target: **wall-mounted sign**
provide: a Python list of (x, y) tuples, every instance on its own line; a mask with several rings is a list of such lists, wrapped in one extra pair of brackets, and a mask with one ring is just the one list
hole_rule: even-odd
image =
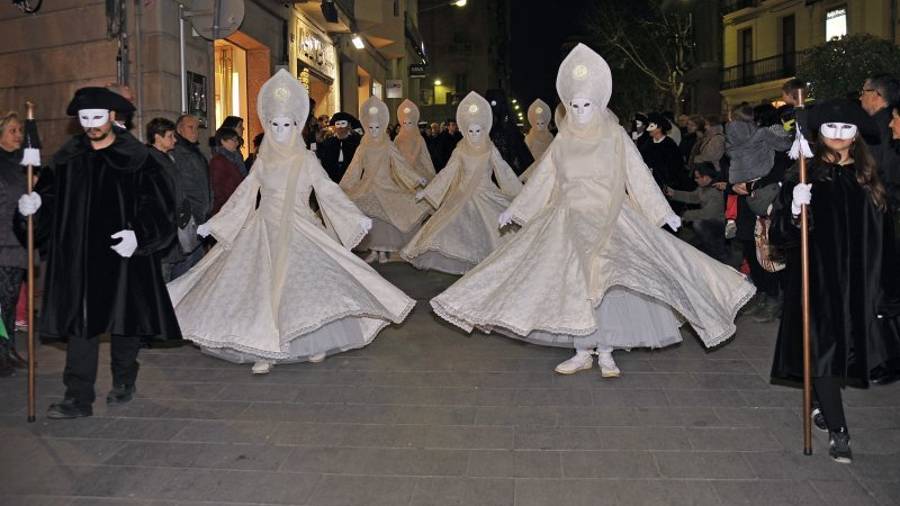
[(297, 55), (299, 60), (314, 69), (334, 79), (335, 74), (334, 47), (326, 37), (304, 23), (297, 23), (297, 33), (296, 37), (297, 45)]
[(426, 70), (427, 66), (424, 64), (409, 64), (409, 77), (417, 79), (426, 78)]
[(207, 128), (208, 122), (207, 78), (206, 76), (188, 71), (186, 72), (187, 102), (187, 113), (197, 117), (199, 120), (201, 128)]

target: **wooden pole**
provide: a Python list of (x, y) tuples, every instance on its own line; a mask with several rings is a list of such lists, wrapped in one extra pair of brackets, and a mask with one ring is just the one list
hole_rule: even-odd
[[(801, 265), (802, 287), (801, 297), (802, 311), (803, 380), (803, 455), (812, 455), (812, 425), (811, 421), (812, 401), (811, 360), (810, 329), (810, 298), (809, 275), (809, 247), (808, 224), (808, 205), (802, 205), (800, 218), (801, 222)], [(799, 158), (800, 184), (807, 184), (807, 162), (801, 148)], [(804, 94), (802, 88), (798, 93), (798, 103), (796, 107), (804, 108)], [(801, 128), (798, 122), (797, 129)]]
[[(32, 215), (27, 217), (27, 259), (28, 263), (27, 280), (27, 286), (28, 298), (27, 302), (28, 348), (28, 391), (27, 422), (32, 423), (36, 421), (36, 415), (35, 400), (36, 396), (35, 387), (35, 350), (34, 293), (35, 288), (34, 263), (34, 219)], [(32, 165), (27, 165), (27, 190), (29, 194), (33, 192), (34, 169)], [(26, 116), (28, 120), (34, 120), (34, 104), (29, 101), (26, 105)]]

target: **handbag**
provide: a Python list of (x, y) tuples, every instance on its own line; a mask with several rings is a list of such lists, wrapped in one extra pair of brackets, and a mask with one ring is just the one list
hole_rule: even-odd
[(776, 252), (776, 248), (771, 245), (769, 241), (769, 228), (771, 221), (768, 216), (758, 216), (756, 222), (754, 232), (756, 251), (756, 255), (758, 262), (766, 272), (777, 272), (783, 270), (786, 265), (783, 260)]
[(184, 254), (188, 254), (194, 251), (201, 243), (201, 239), (197, 234), (198, 225), (190, 211), (190, 205), (188, 201), (184, 200), (178, 213), (177, 226), (177, 237), (181, 250)]
[(750, 194), (746, 197), (746, 202), (751, 211), (758, 216), (768, 216), (770, 206), (774, 201), (778, 194), (781, 188), (780, 183), (772, 183), (758, 188), (754, 188)]

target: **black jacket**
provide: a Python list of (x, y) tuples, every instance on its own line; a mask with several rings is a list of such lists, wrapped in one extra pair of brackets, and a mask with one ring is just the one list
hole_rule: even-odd
[[(345, 139), (341, 139), (336, 136), (332, 136), (317, 146), (316, 154), (320, 160), (325, 171), (334, 182), (340, 182), (340, 181), (353, 158), (356, 150), (360, 144), (361, 138), (358, 134), (351, 132)], [(343, 150), (343, 158), (339, 155)]]
[[(162, 277), (159, 256), (175, 237), (175, 204), (168, 178), (144, 145), (126, 132), (118, 132), (111, 147), (95, 151), (84, 134), (75, 136), (61, 148), (54, 158), (51, 166), (43, 171), (35, 189), (42, 199), (42, 206), (37, 214), (36, 239), (47, 259), (44, 295), (40, 325), (41, 337), (60, 338), (85, 338), (105, 333), (115, 336), (137, 336), (162, 339), (177, 339), (182, 336)], [(139, 247), (129, 259), (121, 257), (110, 248), (116, 241), (109, 236), (124, 229), (134, 230)]]
[(878, 112), (872, 117), (878, 128), (880, 144), (870, 144), (869, 148), (876, 162), (879, 174), (887, 191), (892, 205), (895, 209), (900, 208), (900, 154), (892, 145), (892, 132), (889, 125), (892, 118), (892, 107), (886, 107)]
[[(205, 223), (211, 213), (213, 197), (209, 176), (208, 160), (199, 148), (199, 144), (191, 142), (176, 134), (177, 141), (174, 149), (171, 153), (174, 159), (177, 170), (177, 176), (175, 183), (178, 188), (178, 193), (186, 199), (190, 207), (190, 212), (198, 224)], [(184, 202), (175, 202), (180, 209)]]

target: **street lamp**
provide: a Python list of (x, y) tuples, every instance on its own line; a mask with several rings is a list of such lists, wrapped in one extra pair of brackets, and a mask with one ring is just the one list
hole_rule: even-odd
[(449, 6), (453, 6), (461, 8), (467, 6), (467, 0), (459, 0), (449, 1), (445, 0), (436, 5), (420, 9), (419, 12), (420, 14), (426, 12)]
[(435, 79), (434, 81), (434, 85), (436, 86), (440, 86), (442, 85), (442, 81), (439, 79)]
[(363, 49), (365, 47), (362, 39), (359, 35), (355, 34), (354, 34), (352, 39), (351, 40), (355, 48), (359, 50)]

